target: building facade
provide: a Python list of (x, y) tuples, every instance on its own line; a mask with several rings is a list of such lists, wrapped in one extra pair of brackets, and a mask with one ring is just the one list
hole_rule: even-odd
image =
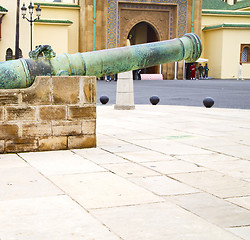
[[(41, 19), (34, 24), (34, 42), (33, 46), (43, 44), (50, 44), (57, 54), (83, 52), (125, 46), (127, 43), (128, 38), (131, 44), (137, 44), (172, 39), (178, 37), (182, 37), (185, 33), (192, 32), (201, 35), (201, 20), (202, 0), (101, 0), (66, 0), (42, 1), (35, 1), (35, 7), (39, 4), (42, 10)], [(15, 44), (16, 8), (16, 1), (1, 0), (1, 5), (6, 11), (2, 20), (2, 37), (0, 43), (0, 61), (6, 61), (7, 49), (11, 49), (14, 53)], [(30, 26), (28, 22), (20, 16), (20, 48), (23, 57), (28, 58), (30, 36)], [(161, 71), (165, 79), (174, 79), (174, 64), (164, 64), (161, 68), (158, 66), (143, 70), (147, 73), (158, 73)], [(178, 75), (182, 80), (183, 74), (183, 66), (181, 61), (178, 65)], [(23, 0), (21, 4), (25, 3), (28, 7), (30, 0)]]
[(208, 59), (209, 69), (209, 75), (214, 78), (223, 79), (233, 79), (237, 78), (240, 61), (242, 62), (243, 74), (243, 78), (250, 78), (250, 1), (248, 0), (235, 1), (209, 0), (203, 0), (202, 19), (202, 32), (201, 36), (204, 50), (202, 56), (204, 58)]

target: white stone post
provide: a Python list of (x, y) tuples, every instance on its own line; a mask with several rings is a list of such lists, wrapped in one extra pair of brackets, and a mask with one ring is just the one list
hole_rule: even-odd
[(177, 80), (177, 62), (175, 62), (174, 76), (174, 80)]
[(117, 85), (116, 100), (116, 104), (114, 105), (114, 109), (119, 110), (130, 110), (135, 109), (134, 100), (134, 95), (133, 80), (133, 76), (132, 71), (127, 71), (129, 72), (120, 73), (118, 74)]

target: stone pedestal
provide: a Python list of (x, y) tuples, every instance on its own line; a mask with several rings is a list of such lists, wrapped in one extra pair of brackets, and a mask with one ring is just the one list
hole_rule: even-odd
[(128, 71), (130, 72), (119, 73), (118, 75), (117, 86), (116, 99), (116, 103), (114, 107), (114, 109), (121, 110), (130, 110), (135, 109), (134, 100), (133, 78), (133, 76), (132, 71)]
[(96, 147), (96, 81), (95, 77), (37, 77), (31, 87), (24, 89), (0, 89), (0, 153), (15, 152), (55, 150), (64, 149)]

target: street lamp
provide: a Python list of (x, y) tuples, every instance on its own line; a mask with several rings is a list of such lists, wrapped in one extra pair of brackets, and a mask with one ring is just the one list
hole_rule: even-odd
[(33, 22), (34, 22), (40, 19), (41, 13), (41, 9), (39, 5), (37, 6), (36, 10), (36, 14), (37, 18), (33, 19), (34, 8), (34, 4), (33, 6), (31, 1), (28, 7), (30, 16), (29, 20), (26, 16), (26, 13), (27, 9), (24, 3), (23, 4), (22, 9), (21, 7), (22, 15), (23, 19), (26, 19), (29, 23), (30, 21), (31, 35), (31, 52), (32, 50), (32, 28)]

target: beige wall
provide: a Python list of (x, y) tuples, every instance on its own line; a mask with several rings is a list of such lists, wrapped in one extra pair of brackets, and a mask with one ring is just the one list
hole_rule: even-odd
[(221, 15), (211, 15), (203, 14), (202, 17), (202, 25), (201, 27), (203, 28), (207, 26), (211, 26), (220, 24), (225, 23), (249, 23), (250, 25), (250, 17), (248, 16), (237, 16), (233, 15), (229, 16)]
[[(59, 25), (51, 24), (43, 24), (37, 23), (36, 26), (36, 30), (34, 34), (34, 41), (36, 45), (34, 45), (34, 47), (37, 45), (50, 45), (56, 54), (59, 54), (66, 53), (68, 48), (69, 43), (68, 34), (68, 27), (67, 25), (63, 25), (57, 24)], [(51, 37), (46, 37), (49, 36)]]
[[(36, 45), (44, 44), (48, 44), (53, 46), (52, 47), (56, 52), (57, 54), (64, 53), (75, 53), (79, 51), (79, 14), (80, 10), (79, 7), (59, 7), (41, 6), (42, 12), (41, 19), (54, 20), (69, 20), (73, 22), (73, 24), (63, 24), (53, 23), (47, 24), (35, 23), (33, 29), (33, 50)], [(0, 41), (0, 61), (5, 61), (5, 57), (6, 51), (10, 47), (13, 51), (13, 55), (15, 52), (16, 24), (16, 1), (5, 0), (1, 0), (1, 6), (7, 9), (8, 11), (4, 17), (2, 23), (2, 37)], [(20, 12), (20, 31), (19, 46), (23, 53), (23, 58), (28, 58), (28, 54), (30, 50), (30, 25), (27, 20), (22, 19), (21, 10)], [(20, 8), (24, 2), (27, 8), (31, 0), (23, 0), (20, 4)], [(27, 12), (27, 18), (29, 15)], [(35, 1), (38, 2), (43, 2), (41, 1)]]
[[(42, 15), (41, 19), (62, 20), (69, 20), (73, 22), (74, 23), (69, 25), (65, 25), (63, 26), (68, 28), (68, 34), (63, 37), (69, 38), (68, 39), (68, 44), (67, 48), (62, 49), (62, 46), (57, 47), (63, 50), (62, 51), (57, 53), (62, 53), (66, 52), (71, 54), (79, 51), (79, 13), (80, 9), (77, 7), (74, 8), (70, 7), (57, 7), (45, 6), (41, 6), (42, 10)], [(48, 41), (49, 42), (56, 43), (56, 45), (61, 44), (61, 40), (60, 39), (55, 32), (52, 34), (44, 34), (46, 35), (39, 34), (40, 39), (36, 38), (35, 40), (35, 44), (37, 45), (42, 44), (39, 42), (46, 42), (47, 39)], [(35, 32), (39, 32), (40, 30), (41, 24), (37, 23), (36, 25), (35, 23)], [(54, 24), (54, 29), (56, 30), (57, 26), (59, 31), (61, 31), (62, 26), (59, 24)]]
[[(8, 11), (4, 17), (2, 21), (1, 29), (2, 31), (2, 37), (0, 41), (0, 61), (5, 61), (5, 57), (6, 51), (9, 47), (13, 50), (13, 54), (15, 54), (15, 49), (16, 27), (16, 1), (5, 0), (1, 0), (1, 6), (7, 9)], [(20, 41), (19, 45), (21, 50), (22, 50), (24, 57), (28, 57), (28, 52), (30, 49), (30, 32), (29, 23), (25, 20), (22, 19), (22, 16), (20, 16)], [(30, 1), (29, 0), (25, 0), (21, 3), (25, 2), (26, 6), (28, 5)]]
[(209, 59), (208, 66), (209, 64), (209, 76), (215, 78), (221, 78), (221, 71), (222, 59), (223, 39), (223, 31), (221, 30), (217, 30), (219, 31), (208, 31), (204, 33), (204, 36), (206, 40), (206, 43), (204, 47), (205, 49), (205, 58)]
[[(213, 29), (215, 30), (202, 31), (201, 38), (203, 45), (203, 50), (202, 57), (208, 59), (209, 69), (209, 76), (214, 78), (231, 79), (237, 78), (239, 61), (240, 61), (240, 45), (244, 43), (250, 44), (250, 33), (249, 29), (224, 28), (222, 29)], [(206, 14), (202, 16), (202, 27), (219, 25), (225, 23), (250, 24), (250, 17), (246, 16), (230, 15), (232, 16), (218, 15), (208, 15)], [(250, 64), (246, 63), (243, 63), (243, 73), (245, 78), (250, 78)]]
[[(223, 43), (224, 49), (223, 48), (222, 71), (222, 78), (237, 78), (238, 68), (240, 60), (240, 45), (246, 43), (250, 44), (250, 31), (248, 30), (240, 30), (228, 29), (224, 29), (223, 31), (224, 39)], [(243, 77), (248, 78), (250, 78), (250, 64), (248, 63), (243, 63)], [(228, 42), (227, 39), (231, 39)]]
[[(245, 43), (250, 44), (250, 31), (248, 30), (233, 29), (227, 28), (223, 28), (225, 29), (221, 29), (206, 31), (203, 36), (206, 40), (204, 55), (205, 58), (209, 59), (209, 76), (214, 78), (231, 79), (237, 78), (239, 62), (240, 62), (240, 45)], [(250, 63), (243, 63), (243, 74), (245, 78), (250, 78)]]

